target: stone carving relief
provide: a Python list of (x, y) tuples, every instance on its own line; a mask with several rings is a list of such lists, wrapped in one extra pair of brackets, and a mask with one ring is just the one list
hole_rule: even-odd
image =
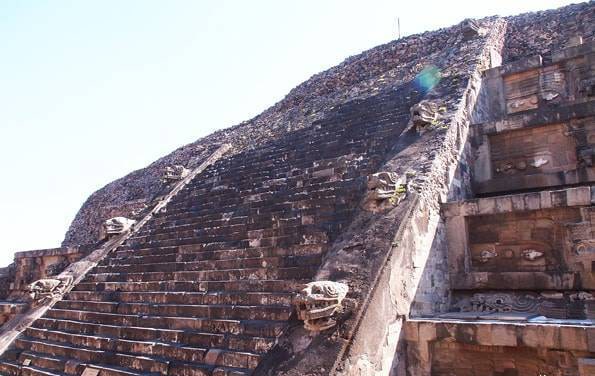
[(135, 220), (130, 219), (123, 217), (115, 217), (104, 221), (102, 228), (101, 240), (107, 238), (111, 236), (121, 234), (131, 229), (136, 222)]
[(499, 255), (498, 254), (495, 250), (487, 249), (481, 251), (477, 259), (480, 263), (486, 263), (490, 261), (491, 259), (495, 258)]
[(367, 185), (368, 191), (363, 205), (365, 210), (376, 212), (385, 210), (391, 207), (398, 205), (406, 196), (407, 190), (406, 179), (406, 175), (401, 178), (394, 172), (379, 172), (370, 176)]
[(544, 242), (538, 241), (520, 241), (503, 244), (497, 243), (484, 243), (472, 244), (470, 249), (472, 261), (472, 265), (481, 270), (518, 271), (538, 271), (545, 270), (547, 263), (546, 256), (551, 249), (551, 246)]
[(544, 67), (539, 77), (540, 93), (542, 98), (547, 102), (551, 102), (561, 98), (566, 97), (566, 81), (564, 73), (560, 70), (558, 66)]
[(510, 160), (504, 161), (499, 163), (495, 168), (497, 173), (508, 174), (508, 175), (512, 174), (525, 173), (526, 170), (531, 167), (536, 168), (540, 168), (548, 164), (551, 158), (551, 155), (543, 155), (541, 156), (532, 156), (520, 159)]
[(485, 30), (481, 28), (481, 27), (478, 21), (474, 19), (465, 19), (461, 24), (461, 32), (463, 36), (463, 40), (465, 41), (473, 39), (477, 37), (485, 34)]
[(347, 285), (342, 283), (330, 281), (315, 281), (307, 284), (294, 298), (293, 302), (299, 319), (304, 321), (304, 326), (308, 331), (317, 332), (329, 329), (335, 326), (337, 322), (331, 317), (336, 313), (340, 312), (343, 309), (341, 304), (349, 289)]
[[(584, 319), (590, 316), (588, 305), (594, 298), (592, 294), (584, 291), (572, 292), (565, 292), (549, 291), (538, 293), (510, 293), (490, 292), (474, 293), (469, 295), (455, 296), (453, 308), (463, 312), (502, 313), (511, 312), (532, 313), (552, 318), (567, 318)], [(580, 307), (575, 305), (575, 308), (569, 311), (567, 306), (572, 302), (579, 303)]]
[(580, 148), (577, 152), (577, 156), (580, 163), (588, 167), (592, 167), (593, 165), (593, 156), (595, 156), (595, 148), (593, 147), (587, 147), (583, 148)]
[(576, 255), (581, 256), (591, 254), (595, 254), (595, 239), (589, 239), (585, 240), (581, 240), (576, 243), (574, 247), (574, 251)]
[(65, 277), (60, 277), (45, 279), (41, 279), (34, 282), (27, 286), (27, 291), (34, 305), (42, 305), (62, 295), (70, 287), (73, 282), (72, 276), (63, 276)]
[(467, 304), (464, 304), (462, 308), (475, 312), (532, 312), (536, 311), (539, 305), (539, 299), (533, 296), (527, 295), (495, 294), (487, 294), (477, 293), (471, 297)]
[(190, 174), (190, 170), (181, 165), (174, 165), (165, 167), (163, 176), (162, 177), (162, 182), (167, 183), (178, 181), (184, 178)]
[(535, 260), (544, 256), (544, 253), (536, 250), (534, 249), (526, 249), (521, 252), (523, 258), (527, 260), (531, 261)]
[(591, 293), (583, 291), (582, 291), (574, 294), (570, 295), (570, 298), (575, 301), (590, 301), (595, 299), (593, 295)]
[(419, 132), (423, 131), (427, 126), (435, 124), (438, 120), (439, 110), (439, 104), (428, 100), (423, 100), (416, 104), (411, 107), (410, 112), (411, 117), (408, 129), (415, 128)]

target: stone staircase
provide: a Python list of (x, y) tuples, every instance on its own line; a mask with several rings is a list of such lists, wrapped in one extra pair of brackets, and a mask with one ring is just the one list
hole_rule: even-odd
[(409, 110), (409, 100), (419, 95), (412, 86), (390, 91), (334, 109), (330, 116), (306, 129), (294, 132), (262, 148), (246, 151), (218, 161), (197, 176), (120, 247), (110, 254), (64, 297), (22, 334), (0, 360), (0, 375), (96, 375), (170, 375), (183, 376), (206, 375), (250, 375), (287, 327), (292, 314), (291, 296), (313, 278), (328, 247), (350, 220), (365, 189), (366, 177), (375, 171), (405, 126)]

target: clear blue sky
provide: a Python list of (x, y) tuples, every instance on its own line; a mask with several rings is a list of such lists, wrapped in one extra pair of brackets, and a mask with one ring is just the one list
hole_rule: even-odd
[(512, 14), (561, 6), (571, 2), (550, 0), (446, 1), (352, 1), (348, 0), (252, 1), (148, 1), (107, 0), (85, 1), (0, 1), (0, 166), (2, 177), (0, 188), (0, 265), (8, 264), (14, 251), (54, 247), (59, 245), (70, 222), (87, 196), (109, 182), (217, 129), (230, 126), (254, 116), (283, 97), (289, 90), (312, 75), (340, 63), (344, 58), (396, 38), (396, 17), (400, 18), (402, 36), (451, 25), (465, 18)]

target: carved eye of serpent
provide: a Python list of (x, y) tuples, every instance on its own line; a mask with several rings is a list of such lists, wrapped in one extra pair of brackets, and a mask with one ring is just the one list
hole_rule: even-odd
[(320, 286), (314, 286), (313, 289), (313, 293), (320, 294), (333, 298), (338, 297), (338, 292), (334, 286), (332, 285), (324, 285)]

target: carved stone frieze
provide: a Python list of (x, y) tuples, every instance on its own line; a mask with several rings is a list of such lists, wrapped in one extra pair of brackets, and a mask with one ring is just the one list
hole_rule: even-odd
[(479, 312), (513, 312), (511, 311), (528, 312), (535, 311), (539, 303), (539, 299), (528, 295), (495, 294), (486, 294), (478, 293), (473, 295), (467, 307), (470, 311)]
[(455, 295), (453, 299), (453, 309), (463, 312), (502, 313), (508, 312), (531, 313), (551, 318), (564, 319), (587, 319), (592, 315), (590, 305), (594, 299), (592, 293), (585, 291), (572, 292), (546, 291), (542, 292), (522, 292), (518, 293), (504, 292), (485, 292), (459, 295)]

